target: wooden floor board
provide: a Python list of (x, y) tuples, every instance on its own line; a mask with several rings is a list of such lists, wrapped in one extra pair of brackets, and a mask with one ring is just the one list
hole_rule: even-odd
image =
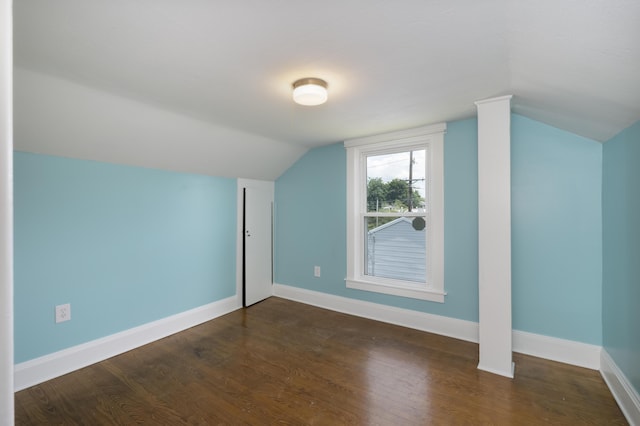
[(564, 424), (625, 425), (625, 420), (598, 372), (514, 353), (517, 374), (513, 380), (477, 370), (478, 349), (476, 344), (329, 311), (277, 298), (271, 298), (244, 310), (240, 310), (148, 345), (16, 393), (16, 425), (116, 425), (140, 424), (163, 425), (265, 424), (312, 425), (480, 425)]

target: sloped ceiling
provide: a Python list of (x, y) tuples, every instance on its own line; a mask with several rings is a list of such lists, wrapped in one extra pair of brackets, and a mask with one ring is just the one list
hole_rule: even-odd
[[(474, 100), (513, 93), (513, 111), (600, 142), (606, 140), (640, 118), (640, 2), (633, 0), (437, 0), (425, 1), (327, 0), (320, 2), (273, 0), (267, 1), (203, 0), (22, 0), (14, 2), (16, 85), (16, 149), (202, 173), (274, 179), (308, 148), (356, 137), (475, 116)], [(113, 119), (117, 103), (107, 108), (97, 92), (137, 106), (131, 110), (177, 115), (207, 128), (186, 145), (157, 133), (141, 133), (129, 141), (124, 131), (114, 135), (127, 143), (111, 141), (108, 128), (122, 122)], [(301, 107), (291, 102), (291, 82), (309, 76), (324, 78), (329, 84), (329, 103), (318, 107)], [(101, 111), (94, 124), (104, 130), (101, 138), (92, 138), (91, 129), (78, 133), (70, 129), (87, 108)], [(55, 102), (41, 102), (43, 96), (63, 97), (61, 87), (75, 87), (75, 104), (56, 108)], [(224, 156), (225, 149), (236, 152), (237, 159), (208, 163), (202, 159)], [(139, 139), (162, 139), (154, 149)], [(46, 125), (47, 117), (59, 125)], [(273, 151), (258, 148), (274, 146)]]

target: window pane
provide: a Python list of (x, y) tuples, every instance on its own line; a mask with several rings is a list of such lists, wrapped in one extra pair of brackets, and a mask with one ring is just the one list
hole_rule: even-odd
[(365, 217), (364, 225), (365, 229), (365, 275), (426, 283), (426, 226), (425, 217), (401, 217), (393, 218)]
[(424, 211), (425, 207), (425, 153), (425, 149), (388, 154), (367, 156), (367, 212), (391, 212)]

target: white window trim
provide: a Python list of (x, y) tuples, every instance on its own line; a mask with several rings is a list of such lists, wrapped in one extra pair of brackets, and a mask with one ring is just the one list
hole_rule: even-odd
[[(368, 137), (348, 140), (344, 144), (347, 154), (347, 274), (345, 281), (348, 288), (444, 303), (444, 228), (444, 152), (444, 134), (446, 130), (446, 123)], [(360, 223), (363, 213), (360, 209), (366, 205), (366, 191), (362, 185), (363, 173), (366, 177), (366, 165), (363, 160), (366, 154), (386, 149), (393, 150), (398, 148), (415, 146), (416, 144), (427, 145), (429, 151), (428, 160), (429, 198), (429, 245), (427, 249), (428, 275), (426, 287), (408, 282), (364, 275), (364, 230)]]

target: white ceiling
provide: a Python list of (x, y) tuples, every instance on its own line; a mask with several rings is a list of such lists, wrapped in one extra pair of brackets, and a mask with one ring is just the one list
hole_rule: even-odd
[[(20, 0), (14, 2), (15, 66), (102, 92), (235, 132), (237, 140), (226, 132), (227, 143), (241, 143), (253, 137), (290, 147), (290, 163), (308, 148), (362, 136), (473, 116), (475, 100), (506, 94), (514, 94), (514, 112), (602, 142), (640, 118), (640, 0), (395, 0), (326, 0), (322, 2), (275, 0)], [(300, 77), (319, 77), (329, 82), (329, 103), (318, 107), (301, 107), (291, 102), (291, 83)], [(29, 141), (20, 141), (28, 121), (25, 117), (16, 124), (16, 147), (55, 154), (55, 147), (43, 147), (41, 140), (51, 133), (30, 134)], [(28, 89), (16, 81), (17, 115), (26, 115), (36, 103), (18, 100)], [(276, 178), (283, 166), (278, 169), (252, 177)], [(201, 168), (168, 166), (172, 169), (201, 172)], [(204, 155), (193, 146), (193, 158)], [(175, 156), (167, 142), (168, 158)], [(74, 156), (72, 148), (63, 154)]]

